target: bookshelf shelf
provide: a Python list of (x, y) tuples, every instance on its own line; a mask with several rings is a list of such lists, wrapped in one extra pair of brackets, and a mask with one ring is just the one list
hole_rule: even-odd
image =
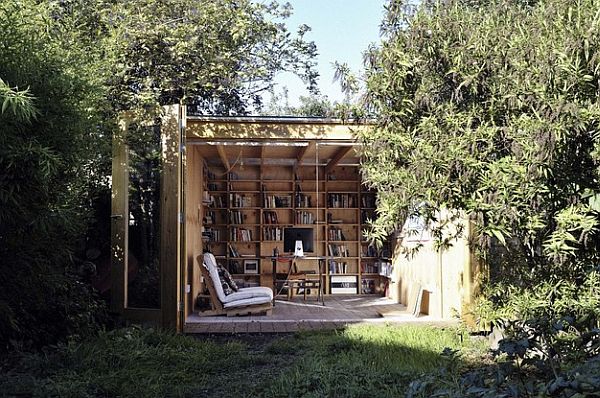
[[(258, 281), (266, 285), (272, 280), (273, 266), (270, 258), (276, 251), (283, 254), (284, 228), (291, 227), (313, 228), (314, 242), (312, 256), (325, 257), (325, 261), (299, 260), (302, 266), (314, 268), (313, 273), (321, 267), (325, 294), (374, 294), (387, 276), (381, 275), (382, 265), (386, 260), (365, 241), (361, 231), (367, 227), (365, 220), (374, 214), (376, 197), (372, 191), (364, 191), (357, 166), (336, 166), (328, 172), (337, 178), (327, 178), (324, 166), (319, 166), (318, 174), (313, 166), (246, 165), (242, 171), (235, 164), (232, 170), (224, 170), (224, 166), (216, 163), (209, 167), (205, 162), (206, 171), (203, 186), (205, 200), (200, 203), (202, 226), (202, 242), (204, 249), (213, 252), (219, 263), (227, 268), (236, 279), (248, 282), (254, 287)], [(243, 273), (245, 261), (259, 261), (258, 273)], [(288, 262), (276, 263), (282, 272), (287, 272)], [(340, 288), (338, 284), (355, 286), (350, 288)], [(226, 179), (213, 177), (227, 175)], [(240, 236), (251, 239), (239, 240)]]

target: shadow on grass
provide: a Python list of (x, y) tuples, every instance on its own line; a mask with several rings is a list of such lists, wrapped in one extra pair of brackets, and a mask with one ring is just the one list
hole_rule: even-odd
[(457, 330), (414, 326), (351, 326), (340, 330), (298, 333), (287, 335), (253, 335), (195, 338), (130, 328), (107, 333), (92, 341), (49, 350), (41, 354), (22, 354), (18, 361), (4, 365), (0, 374), (0, 396), (46, 396), (79, 397), (118, 396), (171, 397), (337, 397), (396, 397), (404, 395), (410, 381), (422, 373), (433, 372), (446, 365), (448, 359), (441, 354), (445, 347), (455, 350), (469, 349), (473, 346), (463, 342)]
[[(442, 355), (444, 349), (458, 350), (467, 349), (468, 345), (462, 342), (461, 334), (455, 329), (444, 330), (426, 327), (402, 326), (352, 326), (333, 332), (301, 333), (292, 338), (283, 338), (276, 340), (267, 347), (267, 352), (273, 355), (285, 353), (294, 358), (286, 368), (282, 370), (276, 379), (259, 383), (256, 387), (256, 392), (262, 396), (291, 396), (394, 397), (403, 396), (413, 378), (423, 373), (437, 371), (442, 367), (446, 368), (451, 360), (448, 356)], [(454, 367), (461, 364), (457, 361), (453, 361)]]

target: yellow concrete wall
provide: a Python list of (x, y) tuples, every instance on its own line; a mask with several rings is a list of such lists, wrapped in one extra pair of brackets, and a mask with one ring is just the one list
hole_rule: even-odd
[[(425, 297), (421, 311), (425, 312), (434, 317), (447, 319), (463, 315), (465, 308), (463, 304), (471, 301), (472, 293), (471, 275), (472, 259), (467, 237), (452, 242), (452, 247), (441, 250), (436, 250), (433, 239), (425, 230), (421, 236), (398, 238), (394, 254), (393, 289), (392, 298), (406, 305), (409, 310), (413, 312), (421, 287), (428, 293), (430, 297)], [(413, 256), (407, 257), (404, 249), (416, 247), (419, 243), (423, 247)]]

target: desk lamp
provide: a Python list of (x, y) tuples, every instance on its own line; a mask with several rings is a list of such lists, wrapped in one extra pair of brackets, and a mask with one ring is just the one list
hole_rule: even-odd
[(297, 257), (304, 257), (303, 246), (302, 240), (296, 240), (295, 243), (295, 247), (294, 256)]

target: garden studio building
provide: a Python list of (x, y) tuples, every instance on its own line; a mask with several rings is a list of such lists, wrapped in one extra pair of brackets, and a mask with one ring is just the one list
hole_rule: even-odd
[[(294, 270), (314, 282), (302, 292), (311, 296), (322, 292), (324, 308), (335, 297), (387, 297), (406, 306), (407, 314), (425, 314), (437, 319), (447, 319), (464, 313), (472, 298), (476, 266), (465, 239), (437, 252), (426, 233), (404, 240), (400, 231), (381, 247), (372, 246), (362, 234), (376, 215), (377, 194), (361, 182), (359, 147), (355, 139), (355, 132), (372, 126), (318, 118), (230, 117), (187, 116), (184, 106), (167, 106), (161, 125), (148, 128), (148, 140), (134, 148), (134, 140), (127, 138), (135, 128), (124, 119), (120, 135), (114, 137), (113, 147), (111, 299), (111, 308), (128, 320), (156, 324), (168, 329), (192, 332), (194, 323), (205, 313), (210, 314), (212, 296), (206, 290), (208, 273), (202, 274), (202, 253), (209, 252), (216, 263), (226, 269), (239, 286), (271, 288), (279, 294), (277, 280), (290, 279), (292, 259)], [(402, 253), (402, 247), (422, 243), (422, 250), (409, 260)], [(301, 257), (285, 248), (303, 241)], [(306, 285), (303, 281), (296, 285), (288, 284), (288, 292), (293, 293)], [(350, 298), (344, 305), (353, 306)]]

